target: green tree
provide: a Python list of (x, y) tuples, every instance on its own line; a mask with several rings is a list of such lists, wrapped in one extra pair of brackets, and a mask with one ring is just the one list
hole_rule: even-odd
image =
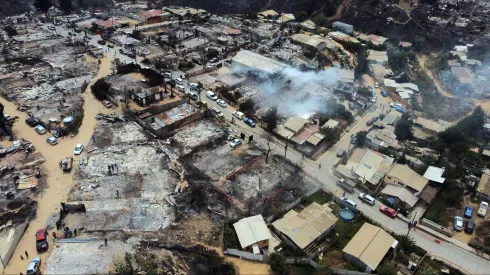
[(395, 50), (391, 50), (387, 52), (388, 56), (388, 59), (391, 66), (393, 70), (400, 72), (405, 71), (408, 69), (408, 53), (404, 51)]
[(223, 243), (225, 250), (226, 248), (235, 249), (240, 249), (239, 241), (237, 236), (234, 230), (231, 228), (227, 226), (224, 228), (223, 235)]
[(133, 30), (134, 31), (130, 34), (130, 38), (131, 37), (135, 39), (140, 40), (144, 37), (143, 36), (140, 30)]
[(361, 147), (363, 147), (365, 143), (366, 139), (367, 133), (366, 131), (361, 131), (356, 134), (356, 146)]
[(328, 22), (328, 18), (323, 14), (319, 14), (315, 15), (312, 19), (312, 20), (315, 24), (319, 26), (323, 26)]
[(361, 79), (363, 74), (365, 74), (368, 70), (367, 52), (365, 49), (361, 48), (357, 53), (357, 64), (355, 70), (354, 69), (356, 79)]
[(305, 21), (308, 17), (308, 15), (306, 11), (299, 11), (295, 13), (294, 14), (294, 15), (296, 22), (301, 22)]
[(358, 88), (358, 94), (364, 97), (366, 97), (370, 98), (372, 95), (371, 91), (367, 88), (363, 87), (359, 87), (361, 88)]
[(457, 126), (463, 133), (467, 133), (470, 137), (477, 137), (478, 134), (482, 129), (485, 122), (485, 114), (483, 110), (480, 106), (479, 106), (475, 108), (475, 109), (472, 113), (472, 114), (464, 118), (460, 121), (458, 122)]
[(321, 134), (325, 136), (325, 141), (328, 143), (334, 144), (335, 143), (340, 139), (340, 132), (336, 129), (326, 127), (320, 129)]
[(288, 267), (286, 266), (285, 261), (285, 257), (281, 254), (274, 252), (270, 254), (269, 259), (269, 264), (271, 269), (274, 274), (279, 275), (289, 275), (290, 271)]
[(400, 246), (405, 252), (410, 253), (414, 252), (414, 251), (416, 244), (412, 236), (401, 235), (398, 239)]
[(274, 131), (274, 130), (277, 126), (279, 118), (278, 111), (276, 106), (274, 106), (268, 111), (264, 117), (264, 121), (267, 125), (267, 130), (270, 132)]
[(397, 275), (397, 270), (396, 263), (392, 261), (385, 261), (384, 263), (377, 267), (376, 272), (379, 275)]
[(52, 2), (49, 0), (35, 0), (34, 2), (34, 6), (38, 11), (43, 12), (48, 18), (48, 14), (47, 13), (49, 9), (53, 6)]
[(405, 113), (397, 123), (396, 122), (395, 129), (395, 134), (397, 138), (397, 140), (402, 141), (408, 140), (412, 140), (413, 138), (412, 128), (412, 124), (409, 120), (407, 115)]
[(60, 9), (66, 14), (70, 14), (71, 10), (72, 2), (72, 0), (61, 0), (59, 1)]
[(332, 274), (329, 267), (325, 265), (320, 265), (316, 270), (315, 275), (328, 275)]
[(219, 53), (219, 51), (215, 49), (211, 48), (206, 52), (206, 56), (208, 60), (212, 59), (213, 58), (218, 57)]

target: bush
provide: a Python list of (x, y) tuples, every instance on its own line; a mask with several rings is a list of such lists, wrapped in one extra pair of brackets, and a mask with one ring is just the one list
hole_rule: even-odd
[(223, 234), (223, 243), (224, 249), (228, 248), (233, 249), (240, 249), (241, 247), (237, 236), (234, 229), (228, 226), (227, 225), (224, 229)]
[(308, 16), (307, 12), (305, 11), (300, 11), (295, 13), (294, 14), (296, 23), (297, 22), (302, 22), (306, 20)]
[(379, 275), (397, 275), (397, 270), (396, 263), (392, 261), (385, 261), (384, 263), (377, 267), (376, 272)]
[(274, 274), (279, 275), (289, 275), (290, 273), (289, 267), (285, 264), (285, 257), (282, 255), (274, 252), (270, 254), (269, 259), (269, 264), (271, 269)]

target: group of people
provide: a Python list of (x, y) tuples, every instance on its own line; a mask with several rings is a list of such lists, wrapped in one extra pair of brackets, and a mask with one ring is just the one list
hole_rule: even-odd
[(111, 164), (109, 165), (108, 166), (108, 171), (109, 175), (111, 175), (116, 172), (116, 169), (118, 173), (119, 171), (117, 164)]

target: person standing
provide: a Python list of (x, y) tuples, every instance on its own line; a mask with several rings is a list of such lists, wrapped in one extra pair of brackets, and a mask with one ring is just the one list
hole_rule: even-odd
[(25, 251), (25, 254), (28, 259), (29, 257), (29, 256), (27, 251)]
[(24, 260), (23, 256), (21, 254), (20, 256), (21, 260)]
[(104, 239), (105, 243), (106, 248), (107, 246), (107, 238)]

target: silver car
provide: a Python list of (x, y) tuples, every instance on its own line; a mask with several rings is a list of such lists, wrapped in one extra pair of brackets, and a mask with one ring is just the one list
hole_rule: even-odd
[(41, 259), (39, 258), (33, 258), (28, 265), (26, 273), (28, 275), (35, 275), (40, 274)]

